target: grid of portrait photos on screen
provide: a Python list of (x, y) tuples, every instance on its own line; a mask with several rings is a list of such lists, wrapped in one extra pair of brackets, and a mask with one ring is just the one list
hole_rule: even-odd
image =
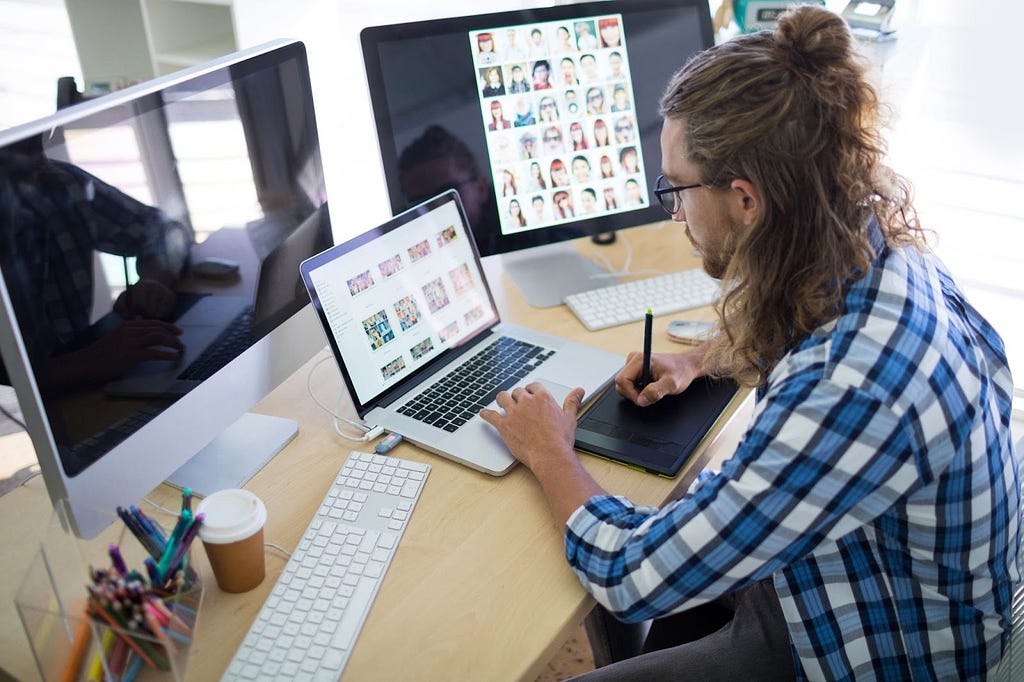
[(647, 185), (633, 104), (634, 100), (621, 15), (598, 15), (592, 17), (498, 28), (470, 32), (484, 123), (503, 234), (519, 232), (598, 215), (628, 211), (646, 205)]
[[(432, 238), (401, 245), (397, 250), (366, 270), (346, 280), (348, 292), (361, 309), (370, 313), (361, 320), (362, 331), (379, 375), (377, 383), (382, 386), (392, 383), (429, 360), (436, 350), (454, 344), (476, 329), (487, 316), (485, 308), (486, 296), (475, 281), (464, 255), (472, 253), (467, 248), (458, 249), (459, 233), (453, 225), (439, 230)], [(461, 253), (453, 258), (442, 251), (450, 247)]]

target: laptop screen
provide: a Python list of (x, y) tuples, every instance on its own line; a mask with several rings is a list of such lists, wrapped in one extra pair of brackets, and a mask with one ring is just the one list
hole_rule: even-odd
[(417, 376), (443, 356), (445, 351), (459, 347), (499, 321), (457, 193), (450, 191), (393, 218), (389, 222), (354, 239), (334, 247), (302, 264), (302, 275), (359, 412), (366, 405)]

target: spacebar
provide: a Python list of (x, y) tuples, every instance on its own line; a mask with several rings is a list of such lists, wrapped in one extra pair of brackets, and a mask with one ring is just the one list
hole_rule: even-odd
[(331, 648), (349, 650), (364, 620), (364, 616), (373, 598), (375, 582), (367, 578), (361, 578), (357, 584), (331, 641)]
[(507, 389), (517, 384), (518, 378), (513, 375), (509, 377), (486, 395), (481, 397), (477, 402), (480, 405), (486, 405), (493, 401), (498, 393)]

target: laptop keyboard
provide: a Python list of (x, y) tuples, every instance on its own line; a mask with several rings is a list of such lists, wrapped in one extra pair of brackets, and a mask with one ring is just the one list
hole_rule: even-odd
[(500, 391), (509, 389), (553, 355), (556, 351), (507, 337), (500, 337), (399, 408), (397, 412), (449, 432), (454, 432), (490, 403)]

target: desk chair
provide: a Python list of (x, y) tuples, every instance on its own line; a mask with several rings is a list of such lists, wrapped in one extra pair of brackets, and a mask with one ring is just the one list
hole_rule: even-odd
[[(1010, 637), (1002, 659), (993, 674), (989, 679), (993, 682), (1012, 682), (1024, 679), (1024, 583), (1021, 583), (1014, 593), (1012, 603), (1012, 623)], [(1020, 558), (1024, 561), (1024, 552)]]
[[(1002, 659), (990, 679), (994, 682), (1012, 682), (1024, 679), (1024, 581), (1015, 590), (1012, 598), (1011, 623), (1010, 637)], [(1024, 452), (1024, 437), (1016, 445), (1016, 451), (1019, 458)], [(1024, 566), (1024, 546), (1022, 546), (1017, 566)], [(1024, 474), (1024, 466), (1019, 473)]]

